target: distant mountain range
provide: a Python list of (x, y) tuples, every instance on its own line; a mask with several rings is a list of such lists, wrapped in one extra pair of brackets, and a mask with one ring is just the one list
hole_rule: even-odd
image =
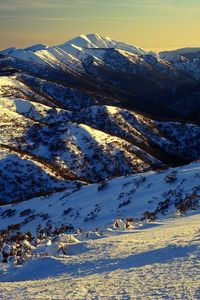
[(0, 198), (1, 203), (20, 201), (61, 191), (67, 189), (77, 189), (81, 186), (119, 176), (181, 165), (197, 160), (200, 155), (200, 49), (182, 49), (168, 52), (156, 53), (94, 34), (90, 34), (77, 37), (61, 45), (51, 47), (41, 44), (24, 49), (11, 48), (0, 52), (0, 185), (1, 189)]
[(1, 75), (15, 74), (19, 80), (27, 81), (27, 75), (46, 80), (62, 85), (83, 90), (106, 98), (105, 104), (114, 104), (117, 102), (121, 107), (128, 108), (155, 115), (161, 117), (166, 117), (181, 118), (194, 121), (199, 121), (199, 90), (200, 86), (199, 59), (199, 48), (189, 48), (166, 52), (162, 52), (158, 54), (130, 45), (115, 41), (109, 38), (104, 38), (96, 34), (90, 34), (77, 37), (61, 45), (51, 47), (41, 44), (24, 49), (11, 48), (0, 52), (1, 61), (0, 59)]

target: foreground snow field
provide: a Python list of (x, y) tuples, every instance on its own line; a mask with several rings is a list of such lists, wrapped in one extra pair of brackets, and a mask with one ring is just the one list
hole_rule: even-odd
[(69, 251), (67, 256), (58, 258), (48, 257), (40, 258), (28, 261), (22, 267), (18, 267), (5, 272), (0, 275), (0, 299), (56, 299), (60, 300), (71, 299), (154, 299), (152, 300), (161, 299), (200, 299), (200, 214), (196, 213), (195, 215), (185, 217), (168, 219), (145, 225), (139, 229), (128, 231), (120, 231), (107, 229), (103, 235), (97, 239), (89, 239), (74, 246)]
[(1, 219), (0, 226), (0, 230), (5, 230), (9, 225), (18, 224), (21, 232), (25, 232), (30, 231), (34, 233), (40, 224), (43, 228), (50, 222), (55, 229), (63, 224), (86, 230), (93, 230), (96, 228), (102, 229), (111, 224), (118, 218), (133, 218), (139, 220), (144, 217), (145, 211), (154, 212), (159, 219), (176, 215), (181, 205), (185, 204), (186, 208), (190, 210), (195, 210), (199, 207), (200, 189), (200, 163), (196, 162), (182, 167), (169, 169), (160, 173), (150, 172), (123, 177), (116, 178), (108, 181), (106, 185), (101, 187), (102, 183), (98, 184), (93, 184), (82, 187), (75, 191), (69, 190), (44, 197), (35, 198), (30, 200), (14, 204), (5, 205), (0, 207), (0, 215)]

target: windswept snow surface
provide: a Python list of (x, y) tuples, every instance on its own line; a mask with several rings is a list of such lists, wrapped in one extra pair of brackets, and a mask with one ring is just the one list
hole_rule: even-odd
[(83, 299), (92, 300), (108, 299), (112, 300), (133, 299), (141, 300), (146, 299), (159, 300), (163, 299), (196, 300), (200, 298), (200, 214), (181, 218), (172, 219), (168, 219), (152, 224), (147, 224), (146, 227), (129, 231), (106, 230), (102, 238), (96, 239), (88, 239), (85, 243), (83, 252), (82, 243), (77, 245), (77, 250), (73, 255), (69, 252), (67, 256), (57, 258), (49, 257), (38, 258), (30, 260), (21, 266), (2, 271), (0, 278), (0, 299), (6, 299), (25, 300), (34, 299), (79, 300)]
[[(194, 163), (187, 166), (168, 170), (161, 173), (149, 172), (110, 180), (104, 188), (100, 188), (102, 184), (91, 184), (82, 187), (75, 191), (74, 189), (61, 192), (49, 196), (36, 198), (15, 204), (11, 204), (0, 207), (0, 213), (1, 219), (0, 226), (0, 230), (6, 229), (10, 224), (21, 224), (21, 231), (25, 232), (30, 231), (34, 233), (39, 223), (44, 228), (48, 221), (51, 221), (52, 226), (56, 228), (64, 224), (72, 226), (76, 229), (79, 228), (86, 230), (92, 230), (96, 228), (102, 229), (111, 224), (118, 218), (133, 218), (139, 220), (144, 217), (144, 211), (155, 212), (157, 218), (164, 218), (176, 215), (178, 209), (181, 204), (186, 204), (188, 211), (200, 209), (200, 163)], [(167, 182), (170, 176), (175, 176), (174, 182)], [(22, 213), (27, 210), (31, 211), (28, 216)], [(11, 209), (12, 214), (8, 213)]]

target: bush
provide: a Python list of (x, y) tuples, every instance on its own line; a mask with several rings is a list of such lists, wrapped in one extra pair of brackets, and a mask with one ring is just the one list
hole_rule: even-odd
[(99, 191), (103, 190), (104, 189), (108, 186), (108, 180), (103, 180), (99, 185), (97, 189)]
[(32, 213), (31, 209), (27, 209), (23, 211), (20, 213), (21, 218), (23, 216), (27, 216), (31, 214)]
[(172, 172), (165, 177), (165, 181), (166, 183), (170, 183), (170, 184), (175, 182), (176, 180), (177, 182), (177, 173), (178, 172), (174, 171)]
[(128, 198), (128, 200), (126, 200), (123, 202), (119, 204), (118, 208), (119, 208), (123, 207), (127, 205), (131, 202)]
[(6, 210), (1, 214), (2, 218), (9, 217), (13, 217), (15, 214), (16, 213), (16, 209), (8, 209)]
[(184, 203), (180, 204), (177, 208), (177, 213), (176, 214), (181, 216), (185, 214), (188, 209), (188, 206)]
[(158, 205), (156, 209), (157, 214), (158, 212), (163, 214), (167, 212), (168, 209), (170, 204), (170, 200), (168, 199), (167, 199), (163, 201), (158, 203)]
[(71, 208), (69, 208), (63, 211), (63, 215), (66, 215), (70, 213), (73, 209)]
[(7, 229), (9, 231), (15, 231), (20, 230), (21, 226), (21, 223), (16, 223), (18, 224), (13, 224), (8, 226)]
[(155, 212), (151, 212), (147, 211), (145, 213), (144, 211), (144, 215), (143, 213), (145, 219), (149, 222), (155, 221), (156, 217), (156, 216)]

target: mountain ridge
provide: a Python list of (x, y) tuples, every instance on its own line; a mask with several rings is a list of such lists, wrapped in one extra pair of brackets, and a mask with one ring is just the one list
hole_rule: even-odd
[[(79, 88), (86, 88), (99, 93), (106, 93), (106, 98), (112, 95), (107, 91), (112, 90), (114, 97), (124, 98), (129, 108), (138, 109), (146, 113), (151, 110), (151, 114), (155, 115), (156, 111), (152, 110), (153, 106), (148, 106), (146, 99), (147, 96), (152, 101), (159, 97), (164, 99), (164, 102), (169, 102), (169, 105), (164, 103), (164, 108), (168, 115), (177, 114), (179, 110), (170, 107), (171, 105), (170, 101), (180, 102), (183, 105), (182, 97), (188, 96), (193, 91), (199, 90), (199, 80), (198, 62), (195, 61), (196, 67), (193, 66), (195, 62), (191, 61), (185, 62), (180, 65), (160, 59), (159, 55), (142, 49), (140, 54), (140, 48), (122, 43), (116, 42), (109, 38), (108, 42), (113, 44), (115, 48), (96, 48), (99, 46), (93, 44), (93, 48), (81, 48), (68, 42), (61, 45), (65, 45), (64, 49), (54, 46), (49, 47), (45, 45), (44, 49), (33, 52), (25, 50), (31, 48), (19, 49), (13, 48), (0, 52), (2, 59), (0, 62), (2, 73), (19, 71), (20, 73), (24, 72), (37, 77), (37, 76), (54, 81), (56, 80), (63, 84), (72, 85)], [(126, 45), (132, 53), (117, 48), (116, 43), (120, 45)], [(100, 37), (100, 41), (105, 39), (98, 35), (93, 34), (87, 36), (95, 38), (95, 42)], [(191, 112), (195, 111), (195, 101), (192, 101)], [(165, 113), (160, 105), (160, 115)], [(140, 87), (143, 85), (147, 86), (145, 90)], [(184, 113), (180, 116), (185, 118)], [(155, 105), (159, 105), (158, 100)], [(98, 45), (102, 46), (102, 42)]]
[[(28, 183), (25, 188), (20, 190), (17, 183), (19, 178), (25, 178), (28, 166), (23, 156), (33, 160), (33, 169), (32, 176), (37, 183), (37, 173), (38, 167), (42, 178), (52, 187), (52, 192), (58, 188), (70, 187), (73, 181), (76, 186), (81, 182), (85, 183), (96, 182), (109, 178), (135, 173), (181, 165), (199, 159), (200, 137), (199, 117), (200, 105), (198, 98), (200, 91), (200, 82), (190, 74), (182, 71), (182, 65), (177, 67), (176, 63), (164, 60), (158, 56), (142, 49), (93, 34), (89, 34), (74, 39), (64, 44), (63, 49), (57, 46), (51, 47), (41, 44), (20, 50), (15, 48), (8, 49), (0, 53), (0, 97), (1, 133), (0, 140), (2, 164), (2, 171), (1, 183), (4, 188), (8, 175), (12, 178), (10, 184), (11, 190), (6, 192), (1, 198), (1, 202), (12, 201), (20, 201), (20, 197), (26, 200), (39, 194), (48, 192), (45, 186), (38, 186), (35, 182), (33, 191), (27, 189)], [(61, 175), (57, 183), (55, 173), (48, 175), (46, 171), (50, 165)], [(187, 58), (187, 66), (192, 62), (194, 58)], [(11, 172), (10, 176), (6, 170), (9, 164)], [(15, 151), (14, 165), (11, 158)], [(15, 165), (21, 166), (18, 173)], [(12, 193), (17, 189), (17, 197)], [(93, 48), (84, 47), (88, 45)]]

